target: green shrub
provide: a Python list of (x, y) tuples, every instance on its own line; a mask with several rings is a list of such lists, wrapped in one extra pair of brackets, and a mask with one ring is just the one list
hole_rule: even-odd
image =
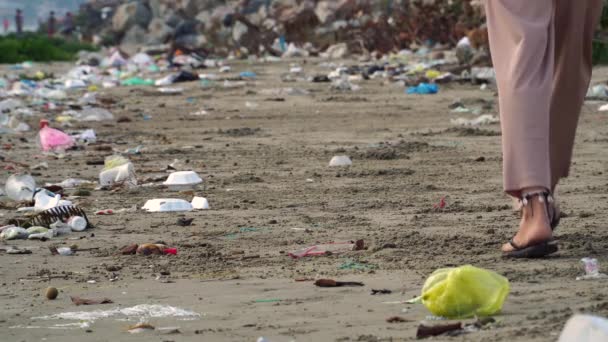
[(600, 28), (595, 40), (593, 44), (593, 60), (594, 64), (608, 64), (608, 40), (606, 39), (608, 36), (608, 1), (604, 0), (604, 6), (600, 23)]
[(97, 48), (89, 44), (85, 44), (75, 41), (70, 41), (60, 38), (50, 38), (42, 34), (27, 33), (19, 37), (15, 35), (11, 35), (0, 37), (0, 63), (19, 63), (25, 61), (47, 62), (52, 61), (69, 61), (74, 59), (78, 51), (84, 50), (93, 51)]

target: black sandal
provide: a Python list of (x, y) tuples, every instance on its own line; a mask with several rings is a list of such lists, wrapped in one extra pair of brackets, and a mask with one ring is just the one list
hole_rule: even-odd
[(517, 245), (512, 239), (508, 242), (515, 250), (508, 252), (503, 252), (503, 258), (540, 258), (545, 257), (558, 251), (558, 246), (554, 244), (547, 241), (539, 243), (534, 245), (524, 247)]
[[(558, 251), (558, 246), (550, 241), (546, 241), (528, 246), (520, 246), (514, 242), (513, 238), (508, 242), (513, 248), (515, 250), (508, 252), (503, 252), (503, 257), (508, 258), (542, 258)], [(555, 205), (551, 204), (555, 202), (549, 191), (538, 191), (540, 192), (535, 192), (524, 194), (521, 200), (522, 204), (522, 213), (523, 211), (523, 206), (526, 206), (533, 197), (539, 197), (540, 203), (545, 203), (552, 230), (558, 225), (560, 220), (559, 213)]]

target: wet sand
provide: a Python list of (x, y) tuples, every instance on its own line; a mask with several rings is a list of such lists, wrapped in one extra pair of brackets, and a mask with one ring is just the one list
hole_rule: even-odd
[[(144, 341), (254, 341), (262, 335), (270, 341), (415, 341), (416, 326), (430, 314), (422, 305), (398, 304), (418, 295), (426, 277), (437, 268), (470, 264), (496, 271), (511, 280), (512, 291), (497, 322), (481, 331), (453, 337), (441, 336), (434, 340), (467, 341), (555, 341), (565, 321), (576, 311), (608, 316), (608, 293), (603, 281), (575, 281), (582, 271), (579, 259), (589, 256), (598, 258), (601, 267), (608, 263), (608, 200), (608, 113), (596, 111), (600, 103), (586, 103), (578, 133), (572, 177), (563, 182), (557, 194), (566, 215), (556, 233), (561, 252), (543, 260), (515, 261), (502, 259), (498, 248), (513, 235), (518, 221), (509, 199), (501, 193), (500, 125), (481, 126), (479, 130), (454, 128), (449, 119), (467, 115), (450, 113), (449, 105), (458, 98), (470, 107), (492, 104), (482, 113), (497, 114), (495, 91), (481, 91), (477, 86), (453, 84), (442, 86), (438, 96), (404, 95), (403, 89), (379, 79), (361, 82), (359, 92), (335, 92), (327, 83), (281, 82), (280, 75), (289, 71), (289, 63), (253, 64), (241, 62), (234, 65), (232, 76), (243, 70), (255, 71), (259, 78), (244, 88), (224, 89), (221, 82), (203, 90), (198, 82), (175, 84), (186, 89), (181, 95), (158, 95), (149, 88), (116, 88), (99, 91), (116, 118), (126, 117), (132, 122), (75, 123), (71, 129), (95, 128), (99, 143), (121, 151), (141, 145), (143, 154), (131, 156), (140, 182), (157, 179), (152, 186), (92, 192), (91, 196), (72, 199), (86, 210), (96, 228), (47, 241), (10, 241), (5, 244), (31, 248), (32, 255), (0, 255), (2, 309), (0, 319), (3, 341)], [(24, 142), (10, 135), (0, 136), (1, 144), (13, 144), (13, 148), (3, 152), (4, 158), (31, 164), (48, 161), (50, 169), (34, 171), (38, 183), (59, 182), (70, 177), (96, 180), (103, 166), (87, 166), (87, 161), (103, 160), (110, 152), (91, 146), (58, 159), (41, 157), (35, 143), (35, 132), (29, 132)], [(172, 197), (190, 200), (192, 195), (168, 191), (161, 184), (173, 159), (180, 159), (180, 170), (195, 170), (205, 179), (205, 188), (196, 192), (210, 199), (211, 210), (185, 213), (150, 213), (129, 210), (110, 216), (95, 216), (95, 210), (141, 208), (147, 199)], [(34, 318), (66, 312), (104, 310), (141, 304), (169, 305), (199, 314), (186, 319), (149, 317), (146, 321), (157, 327), (179, 327), (179, 334), (166, 335), (160, 330), (131, 334), (125, 330), (138, 320), (113, 317), (94, 320), (87, 327), (59, 326), (79, 321)], [(294, 260), (287, 253), (318, 243), (364, 239), (368, 250)], [(178, 256), (115, 255), (126, 244), (162, 241), (178, 250)], [(353, 288), (316, 288), (311, 281), (295, 281), (318, 278), (360, 281), (366, 286)], [(70, 257), (52, 256), (47, 247), (72, 245), (93, 249)], [(111, 298), (115, 304), (76, 307), (68, 297)], [(347, 168), (329, 168), (328, 163), (333, 155), (351, 155), (354, 164)], [(308, 95), (271, 94), (267, 89), (289, 87), (308, 90)], [(307, 74), (328, 73), (314, 60), (302, 65)], [(49, 285), (61, 290), (57, 299), (49, 302), (43, 293)], [(195, 218), (192, 227), (177, 226), (178, 217)], [(4, 220), (18, 216), (14, 209), (0, 209)], [(371, 289), (392, 289), (392, 294), (371, 296)], [(390, 316), (402, 316), (407, 323), (386, 323)], [(599, 68), (595, 80), (607, 79), (608, 70)], [(443, 196), (448, 206), (441, 210), (433, 209)], [(361, 269), (339, 269), (350, 262), (355, 262)], [(205, 108), (207, 115), (190, 115)], [(37, 117), (28, 122), (36, 127)]]

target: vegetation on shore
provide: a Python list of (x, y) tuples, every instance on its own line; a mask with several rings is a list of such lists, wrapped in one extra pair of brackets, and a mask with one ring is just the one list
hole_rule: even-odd
[(26, 33), (19, 37), (15, 34), (0, 37), (0, 63), (18, 63), (26, 61), (44, 62), (57, 61), (70, 61), (75, 59), (78, 52), (82, 50), (93, 51), (97, 49), (95, 46), (73, 40), (66, 40), (62, 38), (50, 38), (44, 34), (34, 33)]

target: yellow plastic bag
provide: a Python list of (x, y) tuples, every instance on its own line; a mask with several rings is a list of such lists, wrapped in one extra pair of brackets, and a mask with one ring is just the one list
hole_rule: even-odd
[(435, 315), (450, 318), (465, 318), (475, 316), (490, 316), (500, 312), (510, 289), (508, 279), (494, 272), (469, 265), (459, 267), (440, 269), (431, 274), (425, 283), (422, 290), (422, 303)]
[(433, 80), (441, 76), (441, 72), (440, 72), (436, 70), (430, 69), (432, 70), (428, 70), (425, 75), (428, 79)]
[(113, 155), (105, 158), (104, 165), (104, 171), (112, 169), (116, 167), (118, 167), (128, 163), (130, 161), (127, 159), (119, 155)]

